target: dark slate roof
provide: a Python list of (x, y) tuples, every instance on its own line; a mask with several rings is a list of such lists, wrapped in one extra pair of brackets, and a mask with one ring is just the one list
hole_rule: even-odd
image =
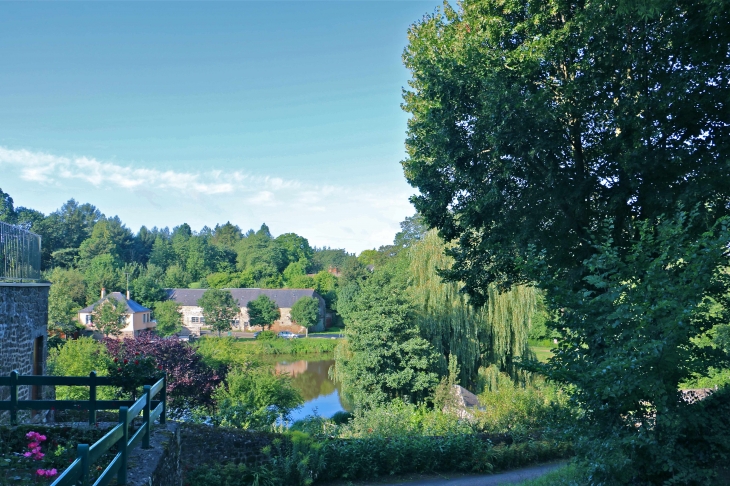
[[(291, 308), (297, 300), (303, 297), (314, 297), (320, 299), (322, 298), (314, 289), (270, 289), (248, 288), (235, 288), (231, 289), (224, 289), (230, 291), (233, 297), (238, 303), (240, 307), (246, 307), (248, 302), (254, 300), (260, 295), (266, 295), (274, 301), (281, 308)], [(184, 306), (198, 306), (197, 302), (202, 296), (207, 289), (166, 289), (168, 295), (168, 299), (173, 300)]]
[(109, 298), (113, 298), (120, 302), (124, 303), (126, 308), (126, 313), (130, 314), (135, 313), (143, 312), (147, 312), (151, 311), (151, 310), (132, 300), (126, 300), (125, 295), (120, 292), (112, 292), (103, 299), (99, 300), (93, 304), (79, 311), (81, 313), (91, 313), (97, 304)]

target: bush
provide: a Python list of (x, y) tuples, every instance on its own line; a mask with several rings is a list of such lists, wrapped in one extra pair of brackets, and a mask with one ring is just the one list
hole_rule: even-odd
[[(499, 374), (491, 386), (492, 390), (479, 394), (479, 402), (484, 410), (474, 412), (476, 427), (481, 431), (493, 434), (509, 434), (515, 436), (523, 435), (549, 428), (563, 428), (576, 419), (569, 406), (569, 396), (558, 388), (545, 382), (543, 378), (533, 378), (532, 383), (524, 386), (515, 383), (505, 374)], [(488, 373), (484, 372), (479, 375), (484, 376)]]
[(277, 335), (276, 332), (268, 330), (264, 330), (259, 333), (256, 337), (257, 341), (258, 340), (264, 341), (277, 339)]
[[(58, 348), (50, 349), (48, 357), (48, 374), (55, 376), (83, 376), (88, 377), (91, 371), (96, 371), (98, 376), (107, 376), (107, 364), (111, 361), (106, 348), (102, 343), (89, 337), (82, 337), (76, 340), (67, 340)], [(89, 388), (85, 386), (56, 386), (56, 399), (61, 400), (89, 400)], [(115, 391), (110, 387), (105, 386), (97, 388), (97, 399), (108, 400), (115, 398)]]
[(206, 364), (203, 358), (192, 345), (174, 338), (160, 339), (150, 333), (144, 333), (134, 338), (121, 340), (105, 339), (105, 344), (110, 354), (133, 362), (136, 356), (144, 355), (153, 357), (156, 363), (167, 375), (167, 395), (170, 406), (179, 409), (201, 406), (208, 407), (212, 405), (212, 394), (221, 379), (218, 373)]
[(292, 387), (291, 380), (288, 375), (275, 375), (265, 368), (249, 368), (236, 368), (228, 373), (226, 381), (215, 390), (216, 411), (213, 417), (214, 424), (223, 426), (247, 429), (268, 429), (275, 423), (277, 419), (288, 420), (291, 412), (303, 403), (303, 399), (297, 390)]

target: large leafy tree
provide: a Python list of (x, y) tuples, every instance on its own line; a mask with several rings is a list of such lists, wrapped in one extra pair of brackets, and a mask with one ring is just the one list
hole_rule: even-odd
[(240, 310), (230, 291), (219, 289), (208, 289), (198, 301), (197, 303), (202, 309), (205, 320), (208, 325), (217, 332), (220, 338), (221, 332), (230, 330), (232, 322), (240, 312)]
[(309, 297), (302, 297), (294, 303), (291, 309), (291, 319), (299, 325), (309, 328), (316, 325), (320, 317), (319, 306), (319, 301), (317, 298)]
[(162, 336), (170, 336), (175, 334), (181, 330), (183, 326), (183, 317), (180, 311), (180, 304), (171, 300), (159, 302), (154, 303), (154, 315), (156, 323), (155, 332)]
[(251, 326), (257, 326), (270, 327), (276, 320), (280, 318), (280, 310), (277, 304), (272, 299), (262, 293), (254, 300), (247, 303), (249, 322)]
[(48, 323), (49, 329), (61, 329), (64, 333), (69, 334), (75, 331), (79, 325), (78, 318), (78, 310), (82, 308), (86, 301), (86, 288), (83, 274), (77, 270), (56, 268), (46, 276), (52, 283), (49, 293), (48, 302)]
[(579, 286), (583, 275), (582, 262), (595, 252), (589, 241), (597, 226), (609, 218), (615, 247), (625, 253), (638, 236), (636, 221), (649, 220), (683, 205), (689, 209), (698, 205), (703, 216), (691, 231), (700, 231), (730, 209), (730, 172), (727, 167), (730, 124), (727, 117), (729, 20), (724, 2), (675, 0), (585, 2), (464, 0), (458, 12), (445, 6), (443, 14), (429, 16), (412, 27), (404, 59), (413, 76), (403, 106), (412, 115), (408, 125), (406, 177), (421, 193), (412, 200), (429, 225), (438, 227), (447, 240), (456, 240), (454, 276), (465, 282), (472, 296), (485, 301), (489, 282), (530, 280), (518, 263), (533, 246), (545, 259)]
[(5, 193), (0, 188), (0, 221), (12, 224), (16, 222), (17, 217), (14, 206), (14, 200), (9, 194)]
[[(681, 452), (680, 428), (694, 412), (710, 409), (683, 403), (676, 392), (680, 380), (722, 363), (718, 355), (693, 347), (693, 339), (713, 326), (704, 309), (706, 299), (721, 299), (727, 286), (718, 271), (727, 240), (722, 223), (730, 208), (729, 131), (726, 102), (730, 93), (730, 10), (725, 2), (668, 0), (588, 2), (464, 0), (457, 11), (448, 7), (412, 26), (404, 59), (413, 76), (403, 105), (410, 114), (404, 174), (421, 193), (412, 200), (426, 221), (452, 243), (453, 267), (444, 274), (462, 282), (475, 303), (487, 302), (495, 283), (507, 288), (516, 283), (536, 282), (546, 290), (548, 302), (557, 313), (564, 344), (548, 372), (553, 378), (579, 386), (577, 396), (589, 414), (582, 430), (596, 447), (579, 448), (596, 483), (626, 480), (631, 483), (696, 480), (703, 471), (698, 456)], [(614, 385), (590, 377), (604, 372), (615, 376)]]
[(107, 297), (95, 306), (92, 313), (92, 321), (95, 327), (105, 336), (117, 336), (121, 334), (121, 330), (126, 326), (126, 313), (122, 303), (111, 297)]

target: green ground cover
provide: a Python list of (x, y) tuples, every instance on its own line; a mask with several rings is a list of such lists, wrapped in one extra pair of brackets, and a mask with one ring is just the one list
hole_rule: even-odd
[(294, 355), (313, 354), (332, 353), (337, 345), (339, 341), (335, 339), (305, 338), (291, 339), (284, 339), (279, 338), (271, 340), (246, 340), (242, 339), (235, 342), (234, 346), (239, 349), (253, 355), (272, 355), (287, 354)]

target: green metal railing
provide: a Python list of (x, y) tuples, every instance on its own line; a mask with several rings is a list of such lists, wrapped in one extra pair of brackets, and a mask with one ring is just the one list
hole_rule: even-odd
[[(114, 477), (119, 485), (126, 485), (128, 452), (141, 442), (144, 449), (149, 448), (151, 424), (157, 419), (164, 425), (166, 418), (166, 376), (152, 385), (144, 385), (142, 396), (137, 401), (96, 400), (96, 386), (114, 386), (107, 377), (97, 377), (94, 371), (89, 377), (21, 376), (14, 370), (9, 377), (0, 377), (0, 386), (10, 386), (10, 401), (0, 401), (0, 410), (9, 410), (11, 415), (11, 423), (17, 423), (17, 410), (63, 410), (76, 409), (89, 410), (89, 424), (96, 424), (96, 411), (101, 410), (119, 409), (119, 423), (103, 437), (92, 445), (77, 444), (77, 458), (50, 486), (89, 486), (90, 467), (114, 446), (118, 448), (115, 457), (95, 482), (93, 486), (106, 486)], [(40, 386), (90, 386), (90, 400), (18, 400), (18, 387), (23, 385)], [(130, 423), (141, 413), (143, 417), (142, 426), (129, 438)], [(160, 393), (160, 400), (151, 400)]]

